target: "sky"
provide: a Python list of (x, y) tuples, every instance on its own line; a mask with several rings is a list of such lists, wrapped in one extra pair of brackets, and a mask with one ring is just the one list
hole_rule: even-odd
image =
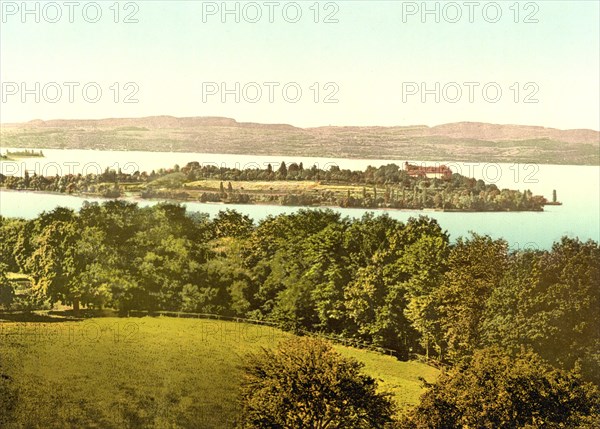
[(577, 128), (600, 129), (600, 43), (600, 10), (598, 1), (415, 1), (310, 1), (205, 2), (199, 1), (151, 1), (45, 2), (0, 1), (0, 122), (8, 123), (42, 119), (88, 119), (161, 115), (184, 116), (223, 116), (246, 122), (285, 123), (303, 127), (334, 125), (434, 125), (461, 121), (535, 125), (564, 129)]

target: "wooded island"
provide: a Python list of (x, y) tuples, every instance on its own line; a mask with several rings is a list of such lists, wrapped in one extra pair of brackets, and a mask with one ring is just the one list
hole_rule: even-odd
[(98, 196), (107, 198), (132, 197), (233, 204), (260, 204), (310, 207), (314, 206), (455, 211), (541, 211), (548, 202), (543, 196), (534, 195), (529, 191), (499, 189), (496, 185), (455, 173), (445, 165), (423, 166), (406, 163), (403, 168), (395, 164), (389, 164), (378, 168), (370, 166), (364, 171), (353, 171), (335, 166), (323, 170), (316, 165), (306, 169), (302, 163), (281, 163), (277, 169), (268, 163), (264, 169), (257, 164), (252, 168), (245, 169), (221, 167), (214, 164), (203, 165), (198, 162), (191, 162), (183, 167), (177, 165), (169, 169), (160, 169), (149, 173), (136, 171), (130, 174), (108, 168), (101, 174), (43, 176), (27, 172), (21, 177), (0, 175), (0, 186), (7, 189), (65, 193), (88, 196)]

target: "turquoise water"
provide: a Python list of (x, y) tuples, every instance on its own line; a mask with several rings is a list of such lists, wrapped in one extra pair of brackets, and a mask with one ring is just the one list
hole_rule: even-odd
[[(453, 239), (466, 235), (471, 231), (489, 235), (495, 238), (505, 238), (512, 248), (548, 248), (563, 235), (600, 241), (600, 168), (596, 166), (576, 166), (452, 163), (448, 163), (453, 170), (469, 176), (495, 183), (501, 188), (529, 189), (535, 194), (541, 194), (550, 199), (553, 189), (557, 189), (558, 199), (563, 202), (563, 206), (547, 206), (544, 212), (457, 213), (384, 210), (375, 210), (376, 213), (387, 213), (395, 219), (402, 220), (423, 214), (437, 219), (441, 226), (448, 231)], [(44, 150), (46, 157), (42, 159), (30, 159), (17, 162), (0, 162), (0, 171), (4, 174), (22, 174), (25, 168), (43, 170), (50, 174), (56, 174), (51, 169), (79, 172), (87, 169), (119, 166), (125, 171), (133, 165), (141, 171), (173, 166), (177, 163), (182, 166), (190, 161), (209, 162), (230, 167), (281, 162), (303, 162), (306, 167), (316, 163), (321, 167), (336, 164), (341, 168), (362, 169), (369, 165), (377, 166), (393, 162), (402, 165), (404, 160), (353, 160), (322, 158), (262, 157), (255, 156), (171, 153), (62, 150)], [(61, 206), (78, 209), (84, 201), (102, 201), (102, 199), (84, 198), (59, 194), (45, 194), (32, 192), (1, 191), (0, 196), (0, 215), (7, 217), (33, 218), (42, 212)], [(270, 215), (293, 212), (299, 208), (277, 206), (186, 203), (188, 210), (204, 212), (214, 215), (225, 208), (233, 208), (258, 220)], [(335, 208), (344, 216), (359, 217), (367, 210)], [(155, 201), (134, 200), (141, 206), (155, 204)]]

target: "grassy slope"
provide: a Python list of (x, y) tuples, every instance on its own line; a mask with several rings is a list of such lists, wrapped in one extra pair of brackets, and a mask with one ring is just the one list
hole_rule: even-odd
[[(16, 417), (20, 423), (15, 427), (87, 427), (110, 428), (142, 427), (173, 428), (226, 428), (236, 412), (236, 392), (241, 373), (237, 367), (243, 355), (260, 347), (271, 347), (289, 335), (273, 328), (228, 322), (186, 319), (154, 318), (128, 319), (102, 318), (76, 322), (36, 323), (0, 323), (0, 372), (11, 376), (20, 392)], [(418, 381), (419, 375), (433, 382), (438, 372), (433, 368), (416, 362), (400, 362), (393, 358), (366, 351), (336, 346), (342, 354), (354, 357), (365, 363), (365, 372), (381, 380), (381, 388), (393, 392), (400, 406), (414, 404), (422, 391)]]

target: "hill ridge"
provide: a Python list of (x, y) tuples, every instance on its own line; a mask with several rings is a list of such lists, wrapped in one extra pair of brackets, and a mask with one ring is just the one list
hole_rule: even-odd
[(230, 117), (207, 116), (179, 117), (168, 115), (160, 115), (132, 118), (72, 119), (57, 119), (45, 120), (37, 119), (22, 123), (14, 123), (0, 124), (1, 127), (42, 128), (79, 127), (115, 127), (136, 126), (150, 128), (184, 128), (204, 126), (226, 126), (244, 128), (282, 129), (312, 131), (335, 130), (383, 130), (387, 129), (404, 130), (410, 133), (417, 131), (424, 131), (426, 135), (460, 138), (469, 138), (477, 140), (521, 140), (535, 138), (550, 138), (572, 143), (579, 143), (600, 144), (600, 131), (582, 128), (576, 129), (562, 129), (532, 125), (508, 124), (501, 124), (465, 121), (446, 123), (433, 126), (424, 125), (368, 126), (323, 126), (302, 128), (283, 123), (272, 123), (240, 122)]
[(253, 122), (239, 122), (232, 118), (213, 116), (180, 118), (164, 115), (135, 118), (113, 118), (80, 120), (58, 119), (45, 121), (39, 119), (19, 124), (2, 124), (0, 130), (3, 147), (50, 149), (136, 150), (143, 151), (181, 152), (302, 157), (313, 157), (440, 161), (541, 163), (546, 164), (600, 165), (600, 132), (587, 129), (562, 130), (540, 126), (462, 122), (442, 124), (434, 126), (420, 125), (398, 126), (327, 126), (302, 128), (287, 124), (265, 124)]

